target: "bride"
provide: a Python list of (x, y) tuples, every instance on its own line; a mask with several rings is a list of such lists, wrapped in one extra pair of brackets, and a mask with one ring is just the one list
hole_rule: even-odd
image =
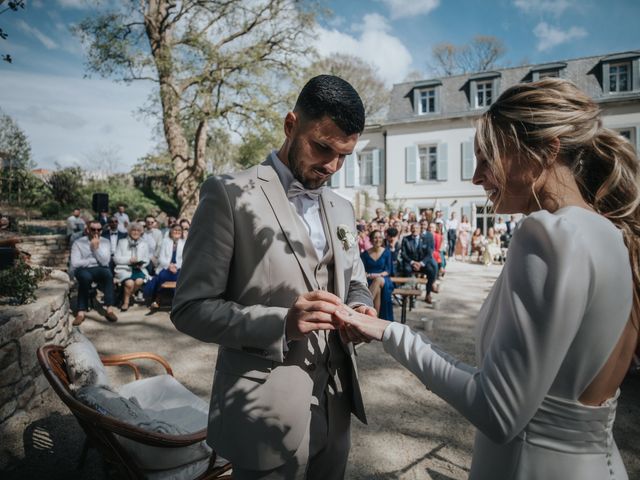
[(382, 340), (385, 351), (415, 374), (428, 388), (448, 402), (477, 427), (471, 472), (471, 479), (627, 479), (627, 474), (611, 434), (620, 386), (639, 341), (638, 326), (640, 315), (640, 210), (638, 158), (630, 144), (615, 132), (602, 127), (597, 105), (567, 80), (549, 79), (514, 86), (503, 93), (478, 122), (475, 143), (477, 166), (472, 182), (483, 187), (498, 214), (527, 213), (513, 236), (506, 265), (479, 312), (476, 345), (478, 368), (463, 364), (406, 326), (363, 315), (343, 306), (335, 313), (347, 340)]

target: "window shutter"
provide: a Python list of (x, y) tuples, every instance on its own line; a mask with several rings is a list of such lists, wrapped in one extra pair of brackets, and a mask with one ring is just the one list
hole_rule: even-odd
[(602, 80), (603, 92), (606, 93), (610, 93), (610, 89), (609, 68), (609, 63), (605, 61), (602, 65)]
[(380, 149), (374, 149), (372, 152), (372, 167), (373, 171), (372, 180), (372, 185), (376, 186), (380, 184), (381, 172), (381, 160)]
[(478, 108), (477, 101), (477, 82), (474, 80), (470, 82), (470, 104), (471, 108)]
[(640, 89), (640, 59), (636, 58), (630, 62), (631, 69), (630, 74), (631, 76), (630, 81), (632, 89), (636, 91)]
[(440, 93), (441, 88), (438, 86), (434, 88), (435, 102), (434, 100), (435, 106), (435, 113), (440, 113), (441, 110)]
[(474, 164), (473, 143), (472, 141), (466, 141), (461, 143), (462, 151), (462, 171), (461, 180), (470, 180), (472, 179), (475, 166)]
[(353, 154), (346, 156), (345, 163), (345, 187), (355, 187), (355, 158)]
[(415, 183), (417, 180), (417, 146), (413, 145), (405, 148), (405, 183)]
[(415, 114), (419, 114), (421, 113), (420, 108), (420, 92), (417, 88), (413, 88), (413, 100), (414, 112)]
[(330, 181), (329, 186), (333, 188), (339, 188), (340, 184), (340, 176), (341, 170), (337, 170), (331, 177)]
[(438, 144), (437, 157), (438, 155), (437, 164), (437, 181), (446, 181), (448, 178), (448, 159), (447, 144), (445, 143)]

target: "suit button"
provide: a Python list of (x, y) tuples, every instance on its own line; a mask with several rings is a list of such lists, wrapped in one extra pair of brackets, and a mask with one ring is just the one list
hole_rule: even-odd
[(306, 369), (311, 372), (315, 371), (316, 367), (316, 365), (315, 363), (311, 363), (306, 366)]

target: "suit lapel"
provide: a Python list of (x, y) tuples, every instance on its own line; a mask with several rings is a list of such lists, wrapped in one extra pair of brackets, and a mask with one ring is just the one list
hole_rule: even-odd
[[(296, 259), (304, 275), (310, 289), (316, 289), (313, 275), (309, 266), (309, 249), (310, 240), (307, 235), (300, 231), (300, 227), (301, 221), (293, 211), (285, 193), (281, 183), (273, 167), (272, 167), (268, 161), (258, 166), (257, 175), (261, 181), (261, 188), (275, 216), (284, 236)], [(313, 245), (310, 247), (313, 252)]]
[(333, 253), (334, 265), (334, 282), (335, 294), (339, 297), (345, 299), (345, 286), (344, 273), (345, 265), (344, 250), (340, 240), (339, 242), (336, 235), (337, 229), (335, 222), (335, 210), (334, 203), (328, 198), (330, 194), (323, 190), (321, 197), (321, 202), (323, 215), (328, 229), (327, 236), (327, 241)]

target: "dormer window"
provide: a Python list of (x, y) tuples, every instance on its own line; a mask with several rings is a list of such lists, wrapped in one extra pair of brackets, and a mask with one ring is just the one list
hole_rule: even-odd
[(499, 94), (500, 76), (500, 72), (484, 72), (471, 76), (461, 89), (468, 97), (470, 107), (476, 109), (489, 107)]
[(540, 80), (546, 78), (559, 78), (563, 76), (564, 70), (568, 65), (564, 62), (558, 62), (552, 63), (544, 64), (533, 66), (526, 76), (522, 80), (526, 82)]
[(427, 89), (419, 90), (419, 114), (435, 113), (436, 109), (436, 92), (435, 88), (431, 88)]
[(475, 107), (478, 108), (487, 107), (491, 105), (493, 98), (493, 81), (491, 80), (489, 81), (477, 81), (476, 86)]
[(609, 92), (613, 93), (620, 92), (625, 92), (630, 90), (631, 82), (630, 83), (631, 66), (631, 62), (623, 62), (619, 63), (613, 63), (609, 64)]
[(412, 97), (414, 112), (418, 115), (425, 115), (437, 113), (440, 111), (440, 105), (439, 92), (441, 84), (441, 80), (430, 80), (426, 81), (422, 81), (415, 84), (408, 96)]
[(640, 51), (633, 51), (608, 56), (601, 59), (588, 73), (593, 74), (601, 85), (603, 93), (612, 95), (623, 94), (627, 92), (636, 92), (640, 90)]

